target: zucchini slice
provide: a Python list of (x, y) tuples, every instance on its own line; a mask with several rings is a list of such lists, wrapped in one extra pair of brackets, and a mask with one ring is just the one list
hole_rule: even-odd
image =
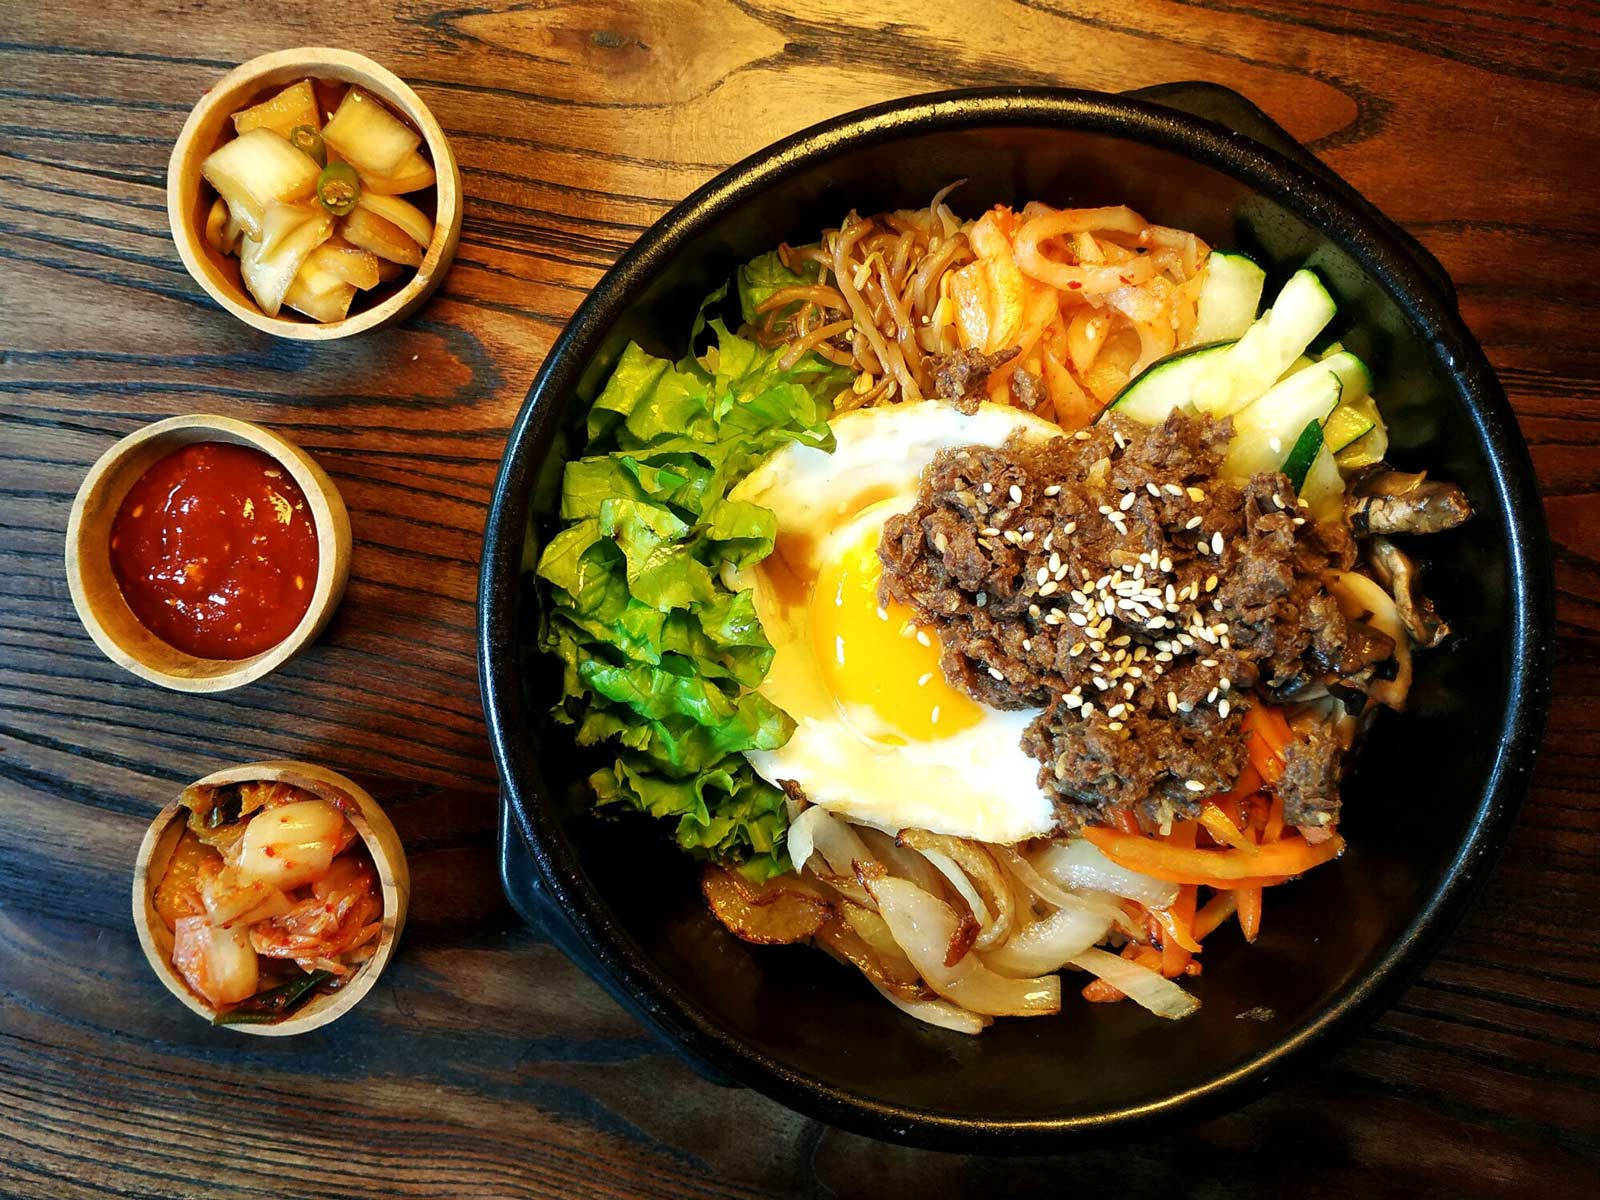
[(1312, 464), (1323, 446), (1324, 438), (1323, 426), (1312, 420), (1305, 427), (1283, 464), (1282, 469), (1297, 493), (1303, 485)]
[(1219, 417), (1235, 413), (1262, 396), (1289, 369), (1333, 318), (1336, 311), (1334, 301), (1314, 272), (1304, 269), (1297, 271), (1282, 288), (1271, 309), (1253, 324), (1196, 386), (1193, 400), (1197, 410)]
[(1207, 260), (1206, 273), (1199, 298), (1193, 340), (1201, 344), (1241, 338), (1257, 317), (1266, 273), (1253, 260), (1242, 254), (1224, 251), (1213, 251)]
[(1104, 409), (1102, 413), (1112, 411), (1145, 424), (1160, 424), (1172, 410), (1191, 405), (1194, 387), (1225, 354), (1234, 343), (1224, 342), (1190, 348), (1158, 360), (1125, 386)]
[[(1282, 469), (1308, 424), (1318, 426), (1318, 449), (1321, 443), (1320, 427), (1341, 400), (1342, 384), (1339, 374), (1318, 365), (1295, 374), (1275, 386), (1258, 400), (1233, 415), (1234, 431), (1223, 466), (1223, 473), (1237, 478)], [(1309, 467), (1314, 448), (1308, 455), (1305, 467)]]

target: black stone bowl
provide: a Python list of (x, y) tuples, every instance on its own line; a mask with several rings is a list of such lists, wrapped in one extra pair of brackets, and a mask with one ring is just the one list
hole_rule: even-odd
[[(1482, 884), (1524, 795), (1549, 701), (1553, 609), (1547, 536), (1528, 452), (1498, 382), (1457, 312), (1448, 280), (1416, 245), (1319, 165), (1149, 100), (1064, 90), (1008, 90), (928, 96), (868, 109), (788, 138), (719, 175), (656, 223), (599, 283), (550, 352), (510, 435), (486, 530), (480, 592), (480, 667), (487, 720), (511, 821), (532, 859), (531, 894), (553, 939), (693, 1061), (822, 1120), (878, 1137), (942, 1148), (1014, 1153), (1059, 1150), (1163, 1120), (1190, 1119), (1245, 1101), (1370, 1020), (1419, 969)], [(847, 212), (921, 205), (946, 182), (965, 178), (952, 203), (969, 216), (994, 203), (1128, 204), (1152, 219), (1248, 252), (1269, 267), (1269, 291), (1302, 263), (1315, 267), (1339, 300), (1336, 334), (1374, 368), (1398, 464), (1462, 483), (1478, 515), (1460, 530), (1417, 543), (1430, 590), (1456, 631), (1446, 648), (1420, 656), (1409, 712), (1382, 715), (1346, 786), (1345, 857), (1270, 895), (1262, 937), (1248, 947), (1230, 930), (1208, 941), (1196, 1017), (1169, 1024), (1131, 1005), (1089, 1005), (1068, 985), (1064, 1013), (1049, 1019), (1002, 1019), (977, 1039), (933, 1029), (900, 1015), (851, 970), (808, 948), (761, 948), (734, 940), (706, 912), (691, 865), (648, 820), (598, 820), (573, 785), (589, 766), (546, 713), (559, 685), (558, 668), (527, 651), (539, 618), (524, 559), (527, 530), (548, 522), (571, 430), (627, 338), (656, 353), (683, 354), (695, 305), (738, 264), (784, 240), (807, 242)], [(1230, 93), (1201, 88), (1199, 109), (1226, 107)]]

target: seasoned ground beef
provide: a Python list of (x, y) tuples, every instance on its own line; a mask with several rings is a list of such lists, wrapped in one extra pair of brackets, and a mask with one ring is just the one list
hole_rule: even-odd
[(990, 355), (976, 350), (963, 350), (932, 356), (931, 365), (937, 396), (952, 402), (957, 409), (966, 413), (974, 413), (985, 397), (985, 386), (989, 375), (1019, 354), (1018, 348), (1013, 347)]
[(1285, 771), (1276, 784), (1278, 795), (1283, 799), (1285, 823), (1309, 829), (1333, 829), (1339, 817), (1339, 786), (1342, 752), (1337, 739), (1330, 729), (1321, 725), (1312, 727), (1307, 739), (1295, 739), (1286, 750)]
[[(1284, 690), (1332, 673), (1356, 676), (1393, 657), (1393, 642), (1365, 624), (1348, 621), (1323, 587), (1322, 572), (1352, 566), (1355, 549), (1347, 531), (1309, 520), (1284, 475), (1272, 472), (1241, 481), (1218, 478), (1230, 424), (1175, 415), (1156, 428), (1111, 419), (1043, 444), (1014, 441), (998, 449), (976, 446), (943, 452), (926, 468), (915, 508), (887, 522), (880, 546), (886, 596), (909, 605), (940, 632), (945, 676), (980, 703), (1002, 708), (1042, 707), (1022, 743), (1041, 763), (1040, 784), (1056, 793), (1063, 828), (1106, 818), (1108, 811), (1131, 806), (1149, 828), (1195, 814), (1204, 798), (1231, 789), (1247, 760), (1240, 718), (1256, 685)], [(1337, 754), (1329, 770), (1307, 759), (1294, 781), (1296, 816), (1320, 827), (1315, 813), (1338, 811)]]

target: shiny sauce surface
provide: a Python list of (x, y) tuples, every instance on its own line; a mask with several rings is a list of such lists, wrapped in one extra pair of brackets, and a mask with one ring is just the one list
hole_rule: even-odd
[(303, 492), (282, 466), (258, 449), (226, 443), (208, 442), (185, 446), (150, 465), (124, 498), (111, 526), (110, 553), (114, 576), (133, 613), (147, 629), (176, 649), (199, 657), (234, 660), (251, 657), (280, 643), (294, 630), (310, 605), (318, 574), (318, 536)]

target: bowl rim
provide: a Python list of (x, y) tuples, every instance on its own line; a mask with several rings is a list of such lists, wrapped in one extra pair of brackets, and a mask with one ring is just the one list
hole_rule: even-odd
[[(286, 339), (316, 342), (338, 340), (381, 327), (412, 313), (440, 285), (455, 256), (463, 221), (462, 184), (459, 165), (449, 139), (429, 107), (403, 79), (364, 54), (332, 47), (306, 46), (270, 52), (241, 63), (211, 85), (191, 109), (169, 155), (165, 185), (167, 218), (175, 247), (189, 275), (224, 310), (252, 328)], [(242, 303), (216, 285), (185, 201), (189, 184), (199, 187), (199, 161), (211, 148), (198, 146), (201, 128), (219, 108), (227, 108), (243, 93), (259, 89), (266, 76), (286, 72), (312, 77), (335, 69), (375, 93), (414, 124), (426, 144), (436, 174), (434, 236), (410, 279), (382, 302), (366, 310), (334, 322), (268, 316), (253, 301)]]
[[(509, 433), (485, 528), (479, 591), (479, 687), (503, 794), (548, 891), (605, 970), (667, 1034), (727, 1075), (808, 1116), (869, 1136), (938, 1149), (1017, 1153), (1054, 1152), (1135, 1128), (1195, 1120), (1243, 1102), (1366, 1024), (1415, 976), (1482, 886), (1522, 803), (1546, 720), (1553, 662), (1554, 595), (1548, 535), (1529, 453), (1506, 397), (1475, 338), (1411, 253), (1356, 196), (1346, 197), (1282, 154), (1210, 121), (1128, 96), (1075, 89), (1025, 87), (937, 92), (874, 105), (813, 125), (748, 156), (696, 190), (648, 229), (591, 291), (551, 348)], [(1068, 128), (1141, 142), (1212, 167), (1275, 199), (1344, 250), (1400, 308), (1452, 385), (1477, 442), (1490, 450), (1490, 480), (1506, 538), (1511, 615), (1506, 712), (1496, 753), (1468, 828), (1457, 850), (1405, 929), (1322, 1010), (1253, 1057), (1212, 1080), (1147, 1102), (1060, 1118), (978, 1119), (897, 1106), (862, 1097), (758, 1053), (680, 993), (617, 922), (583, 870), (554, 813), (523, 790), (535, 766), (514, 643), (522, 535), (535, 469), (524, 448), (557, 414), (584, 364), (656, 269), (722, 213), (790, 175), (849, 149), (919, 133), (950, 132), (972, 127)]]
[[(85, 474), (70, 509), (65, 539), (65, 567), (70, 597), (82, 625), (107, 658), (130, 673), (171, 690), (190, 693), (218, 692), (241, 687), (274, 671), (309, 646), (324, 629), (342, 601), (350, 571), (352, 536), (347, 508), (335, 482), (309, 454), (289, 439), (251, 422), (213, 414), (185, 414), (149, 423), (118, 440), (101, 454)], [(308, 607), (298, 623), (280, 642), (254, 655), (237, 660), (201, 658), (169, 647), (175, 662), (216, 665), (214, 669), (184, 673), (154, 664), (116, 636), (104, 616), (108, 605), (139, 624), (119, 588), (94, 585), (103, 568), (98, 560), (120, 504), (145, 469), (186, 445), (218, 440), (257, 449), (286, 470), (305, 496), (318, 541), (318, 575)], [(135, 456), (150, 459), (137, 474), (123, 468)]]

